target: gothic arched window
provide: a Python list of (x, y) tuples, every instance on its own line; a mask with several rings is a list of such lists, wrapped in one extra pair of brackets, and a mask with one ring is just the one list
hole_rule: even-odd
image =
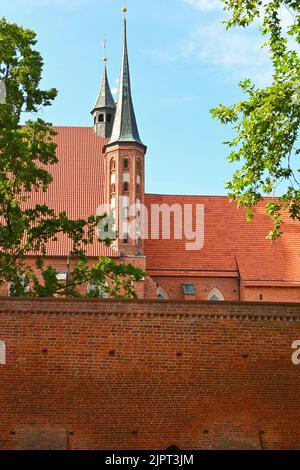
[(129, 167), (129, 160), (126, 156), (123, 161), (123, 165), (124, 169), (128, 169)]
[(158, 287), (157, 292), (157, 299), (162, 300), (168, 300), (169, 298), (169, 296), (165, 289), (161, 288), (163, 287)]
[(225, 300), (223, 295), (219, 289), (217, 288), (213, 288), (209, 293), (207, 299), (210, 301), (223, 301)]

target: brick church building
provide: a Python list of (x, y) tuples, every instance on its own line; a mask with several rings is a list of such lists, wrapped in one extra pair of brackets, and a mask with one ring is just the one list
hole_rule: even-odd
[[(171, 226), (170, 237), (165, 237), (158, 229), (158, 235), (146, 238), (130, 236), (120, 232), (117, 222), (118, 238), (110, 248), (97, 241), (87, 249), (91, 264), (101, 255), (111, 256), (117, 260), (128, 262), (144, 269), (147, 274), (145, 281), (137, 286), (139, 298), (154, 299), (249, 301), (285, 301), (300, 302), (300, 224), (286, 218), (281, 239), (275, 242), (267, 241), (266, 236), (271, 227), (271, 221), (265, 212), (265, 202), (256, 208), (254, 222), (246, 223), (244, 211), (229, 201), (228, 197), (149, 194), (145, 193), (145, 162), (147, 148), (140, 137), (133, 104), (130, 78), (125, 17), (124, 22), (124, 38), (119, 96), (116, 104), (111, 93), (105, 64), (102, 86), (92, 112), (93, 126), (89, 127), (56, 127), (57, 134), (55, 138), (59, 163), (51, 168), (54, 179), (46, 193), (33, 193), (31, 203), (44, 203), (58, 211), (66, 211), (70, 218), (86, 218), (90, 215), (95, 215), (99, 206), (109, 204), (117, 221), (121, 210), (127, 212), (130, 205), (135, 204), (143, 206), (150, 210), (152, 206), (179, 208), (203, 206), (203, 240), (199, 249), (188, 250), (186, 237), (175, 237)], [(47, 255), (50, 263), (55, 266), (62, 280), (67, 273), (70, 244), (62, 236), (58, 242), (49, 244)], [(171, 225), (175, 223), (174, 213), (170, 218)]]

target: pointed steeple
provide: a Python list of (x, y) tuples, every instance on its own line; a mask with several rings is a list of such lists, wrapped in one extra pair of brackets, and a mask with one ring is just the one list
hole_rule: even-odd
[(94, 129), (97, 135), (104, 137), (111, 137), (113, 124), (116, 110), (116, 106), (109, 84), (106, 65), (107, 59), (106, 54), (103, 60), (105, 64), (104, 69), (101, 89), (98, 97), (91, 113), (94, 118)]
[(113, 145), (119, 143), (127, 144), (130, 143), (136, 143), (145, 148), (145, 147), (140, 138), (137, 124), (134, 110), (131, 92), (131, 87), (128, 55), (127, 40), (127, 31), (126, 18), (124, 14), (124, 29), (123, 48), (122, 65), (121, 70), (119, 94), (116, 113), (111, 139), (108, 145)]
[(92, 111), (92, 115), (95, 110), (104, 108), (115, 109), (116, 109), (116, 105), (110, 88), (107, 73), (107, 68), (105, 63), (103, 75), (102, 84), (99, 95), (96, 101)]

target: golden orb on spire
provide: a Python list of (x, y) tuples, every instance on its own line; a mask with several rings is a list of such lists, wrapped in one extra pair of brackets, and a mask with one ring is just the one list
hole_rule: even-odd
[(126, 0), (124, 0), (123, 9), (122, 7), (122, 11), (125, 15), (127, 13), (128, 9), (126, 6)]

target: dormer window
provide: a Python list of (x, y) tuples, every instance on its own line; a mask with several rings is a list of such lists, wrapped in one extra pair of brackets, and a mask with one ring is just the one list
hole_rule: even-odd
[(195, 295), (196, 293), (195, 288), (193, 284), (182, 284), (182, 288), (184, 296), (185, 295)]

